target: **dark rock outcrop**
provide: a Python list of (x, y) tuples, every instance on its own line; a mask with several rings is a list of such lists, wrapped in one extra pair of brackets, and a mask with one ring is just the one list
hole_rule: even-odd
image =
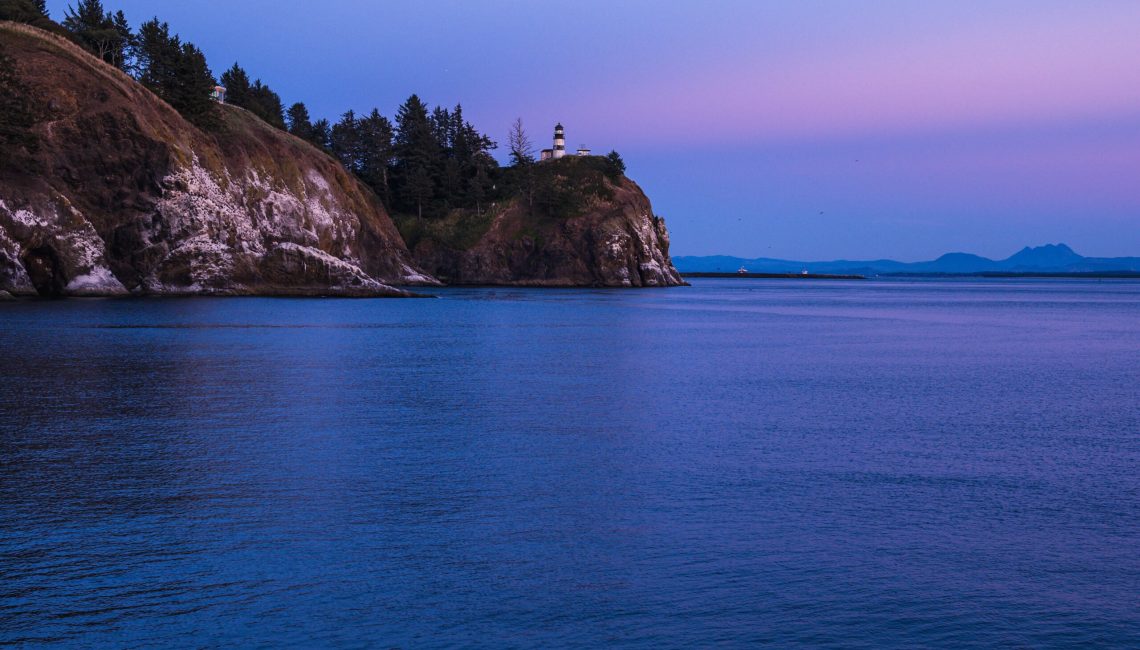
[(0, 291), (18, 295), (231, 294), (407, 295), (390, 284), (438, 284), (416, 267), (401, 237), (376, 196), (332, 158), (304, 142), (270, 126), (238, 107), (219, 106), (221, 128), (208, 133), (196, 128), (134, 80), (57, 36), (23, 25), (0, 23), (0, 43), (17, 64), (17, 74), (34, 96), (42, 112), (33, 129), (39, 147), (0, 154)]
[(517, 200), (493, 212), (485, 231), (471, 246), (459, 247), (430, 236), (419, 238), (411, 248), (417, 264), (448, 284), (566, 287), (586, 286), (605, 287), (666, 287), (686, 284), (674, 268), (668, 254), (669, 240), (664, 220), (654, 215), (649, 200), (636, 183), (624, 177), (617, 181), (606, 179), (607, 197), (591, 197), (582, 209), (569, 216), (556, 218), (538, 216)]

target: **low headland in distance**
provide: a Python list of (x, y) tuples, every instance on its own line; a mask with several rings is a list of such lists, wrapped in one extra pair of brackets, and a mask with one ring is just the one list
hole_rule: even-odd
[(1140, 278), (1140, 257), (1099, 258), (1082, 256), (1064, 243), (1025, 248), (1003, 260), (995, 260), (968, 253), (947, 253), (932, 261), (903, 262), (887, 259), (862, 261), (840, 260), (811, 262), (768, 258), (746, 258), (730, 256), (675, 256), (672, 261), (684, 277), (780, 277), (814, 279), (848, 279), (860, 277), (893, 276), (1052, 277), (1098, 278)]

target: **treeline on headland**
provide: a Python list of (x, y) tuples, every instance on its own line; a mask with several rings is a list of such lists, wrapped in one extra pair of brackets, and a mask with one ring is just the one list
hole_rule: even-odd
[[(0, 0), (0, 20), (23, 22), (65, 36), (109, 64), (130, 75), (202, 130), (220, 132), (225, 129), (218, 104), (211, 96), (216, 84), (226, 87), (225, 103), (244, 108), (275, 128), (282, 129), (328, 152), (374, 190), (389, 211), (424, 218), (442, 217), (457, 209), (483, 213), (488, 205), (519, 196), (538, 213), (553, 216), (567, 213), (590, 196), (606, 192), (601, 177), (620, 178), (626, 168), (617, 152), (587, 160), (561, 162), (558, 174), (553, 165), (535, 165), (534, 149), (519, 119), (508, 134), (511, 165), (502, 168), (491, 154), (499, 145), (464, 118), (462, 106), (431, 108), (413, 93), (395, 112), (394, 122), (375, 109), (364, 115), (348, 109), (335, 123), (311, 117), (303, 101), (285, 108), (280, 96), (259, 78), (252, 78), (237, 62), (215, 79), (200, 48), (170, 31), (169, 25), (155, 17), (132, 30), (124, 12), (107, 10), (100, 0), (81, 0), (57, 23), (49, 17), (44, 0)], [(15, 141), (25, 135), (24, 146), (35, 147), (26, 137), (34, 108), (14, 77), (2, 73), (12, 67), (0, 47), (0, 102), (5, 102), (0, 120), (0, 137)]]

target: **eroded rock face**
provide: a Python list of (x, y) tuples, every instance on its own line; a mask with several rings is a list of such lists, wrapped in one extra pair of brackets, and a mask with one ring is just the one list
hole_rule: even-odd
[(534, 217), (516, 203), (497, 215), (487, 233), (471, 248), (462, 251), (448, 248), (431, 239), (421, 240), (413, 250), (417, 264), (448, 283), (530, 286), (665, 287), (686, 284), (674, 268), (668, 254), (669, 240), (664, 220), (653, 215), (649, 200), (634, 182), (625, 178), (613, 185), (613, 198), (596, 202), (580, 214), (565, 219), (549, 220)]
[(65, 204), (62, 210), (52, 204), (39, 211), (11, 208), (0, 198), (0, 287), (13, 294), (84, 295), (122, 295), (128, 292), (107, 268), (103, 242), (90, 224)]
[(0, 41), (17, 63), (19, 75), (41, 100), (44, 115), (35, 128), (40, 147), (15, 163), (0, 160), (0, 290), (17, 295), (236, 294), (403, 295), (391, 284), (438, 284), (417, 266), (377, 197), (327, 155), (236, 107), (220, 106), (221, 128), (208, 133), (198, 129), (130, 78), (61, 39), (28, 27), (0, 22)]

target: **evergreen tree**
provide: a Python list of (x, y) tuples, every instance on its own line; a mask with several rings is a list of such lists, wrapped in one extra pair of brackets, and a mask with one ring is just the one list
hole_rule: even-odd
[(34, 0), (0, 0), (0, 20), (5, 20), (26, 23), (47, 17), (46, 9), (38, 2)]
[(208, 66), (204, 53), (191, 43), (182, 43), (175, 78), (175, 90), (171, 93), (174, 98), (172, 105), (191, 121), (199, 126), (212, 127), (217, 126), (217, 106), (211, 95), (216, 82)]
[(349, 170), (358, 174), (360, 170), (359, 156), (360, 146), (357, 120), (354, 111), (350, 110), (343, 114), (340, 121), (332, 126), (330, 142), (330, 147), (333, 154)]
[(414, 166), (406, 170), (402, 189), (407, 200), (415, 204), (418, 218), (423, 219), (423, 205), (431, 200), (433, 195), (434, 185), (431, 177), (426, 168), (421, 166)]
[(106, 12), (100, 0), (80, 0), (74, 9), (69, 5), (62, 24), (67, 29), (73, 33), (80, 34), (104, 27), (109, 17), (109, 12)]
[(283, 107), (279, 95), (257, 79), (250, 89), (251, 103), (247, 108), (269, 124), (282, 130), (286, 129), (283, 114)]
[(232, 67), (222, 74), (220, 81), (222, 86), (226, 87), (226, 103), (246, 109), (272, 126), (285, 130), (286, 125), (283, 113), (283, 106), (279, 95), (258, 79), (251, 84), (247, 73), (236, 61)]
[(465, 123), (461, 105), (457, 104), (450, 114), (451, 122), (449, 129), (449, 142), (450, 154), (461, 163), (465, 170), (469, 165), (473, 153), (467, 128), (472, 125)]
[[(462, 106), (457, 104), (452, 110), (437, 106), (426, 120), (431, 137), (424, 137), (419, 159), (428, 161), (422, 166), (431, 178), (433, 208), (447, 210), (477, 206), (479, 210), (485, 197), (493, 161), (488, 151), (497, 146), (491, 139), (477, 131), (474, 126), (464, 119)], [(415, 163), (415, 157), (406, 154), (414, 138), (403, 133), (415, 130), (403, 127), (403, 121), (413, 125), (418, 121), (403, 119), (397, 139), (397, 166), (407, 168)], [(423, 191), (422, 179), (417, 179), (416, 190)], [(402, 201), (405, 206), (410, 204), (405, 191)], [(482, 173), (478, 181), (474, 180), (481, 168)], [(426, 107), (420, 115), (426, 114)], [(410, 177), (405, 175), (400, 180)]]
[(7, 20), (40, 26), (50, 21), (44, 0), (0, 0), (0, 20)]
[(392, 123), (374, 108), (370, 114), (358, 121), (359, 168), (358, 173), (362, 180), (378, 193), (386, 207), (391, 207), (391, 194), (389, 180), (389, 168), (394, 158), (393, 139), (394, 135)]
[(226, 102), (235, 106), (246, 107), (251, 103), (251, 84), (247, 73), (235, 62), (231, 68), (223, 72), (220, 78), (220, 84), (226, 88)]
[(296, 102), (288, 110), (286, 114), (286, 120), (288, 127), (288, 131), (295, 136), (307, 141), (312, 141), (313, 133), (313, 128), (307, 108), (302, 102)]
[(439, 159), (439, 146), (427, 108), (417, 95), (413, 94), (398, 110), (396, 116), (396, 163), (395, 168), (397, 184), (395, 193), (398, 203), (407, 208), (413, 208), (422, 219), (424, 205), (429, 204), (434, 196), (433, 168)]
[(31, 25), (76, 40), (73, 35), (54, 21), (50, 19), (43, 0), (0, 0), (0, 20), (7, 20)]
[(201, 127), (210, 128), (217, 126), (216, 104), (210, 97), (215, 82), (202, 52), (192, 44), (181, 42), (178, 36), (169, 34), (169, 24), (153, 19), (140, 26), (138, 36), (137, 61), (139, 81), (181, 113), (185, 118)]
[(313, 123), (312, 128), (312, 132), (310, 140), (314, 145), (326, 150), (330, 150), (331, 130), (331, 126), (327, 119), (321, 118)]
[(465, 187), (463, 171), (458, 161), (453, 157), (445, 157), (437, 179), (439, 190), (439, 197), (442, 201), (445, 209), (461, 206), (465, 195)]
[(433, 111), (430, 119), (431, 127), (437, 146), (437, 150), (447, 155), (451, 147), (452, 141), (452, 119), (448, 110), (441, 107), (436, 107)]
[[(473, 208), (480, 213), (495, 188), (498, 166), (490, 152), (498, 145), (464, 119), (462, 106), (430, 109), (413, 94), (397, 111), (395, 125), (376, 109), (361, 117), (351, 110), (345, 112), (334, 125), (323, 119), (313, 122), (306, 106), (299, 102), (289, 107), (286, 117), (289, 132), (327, 150), (346, 168), (377, 193), (386, 207), (394, 211), (413, 212), (421, 217), (457, 208)], [(236, 65), (223, 75), (223, 80), (237, 87), (239, 100), (245, 95), (247, 105), (256, 106), (259, 81), (248, 87), (248, 76)]]
[(451, 149), (453, 157), (459, 164), (461, 177), (464, 186), (461, 191), (464, 205), (481, 211), (481, 203), (486, 196), (486, 191), (490, 184), (490, 174), (498, 166), (489, 152), (497, 147), (497, 143), (478, 131), (471, 123), (464, 120), (461, 106), (457, 105), (452, 112), (453, 130)]
[(132, 73), (136, 72), (134, 54), (137, 49), (137, 38), (132, 31), (124, 13), (120, 10), (115, 13), (112, 19), (112, 24), (118, 36), (121, 47), (114, 51), (115, 59), (112, 63), (126, 72)]
[(480, 156), (481, 159), (486, 157), (486, 162), (476, 163), (474, 175), (468, 180), (468, 195), (476, 210), (477, 214), (482, 214), (482, 205), (488, 195), (491, 184), (491, 179), (489, 174), (490, 164), (494, 162), (489, 156)]
[(125, 17), (121, 11), (115, 14), (105, 10), (100, 0), (80, 0), (74, 9), (69, 6), (62, 26), (72, 34), (79, 44), (106, 62), (125, 70), (134, 38)]
[(170, 84), (174, 62), (181, 48), (176, 37), (171, 37), (168, 24), (160, 23), (156, 18), (140, 25), (138, 36), (138, 50), (137, 55), (139, 68), (138, 75), (139, 81), (159, 94), (157, 90)]
[(613, 150), (605, 157), (606, 163), (606, 175), (615, 180), (623, 176), (626, 169), (625, 163), (620, 155), (614, 150)]

